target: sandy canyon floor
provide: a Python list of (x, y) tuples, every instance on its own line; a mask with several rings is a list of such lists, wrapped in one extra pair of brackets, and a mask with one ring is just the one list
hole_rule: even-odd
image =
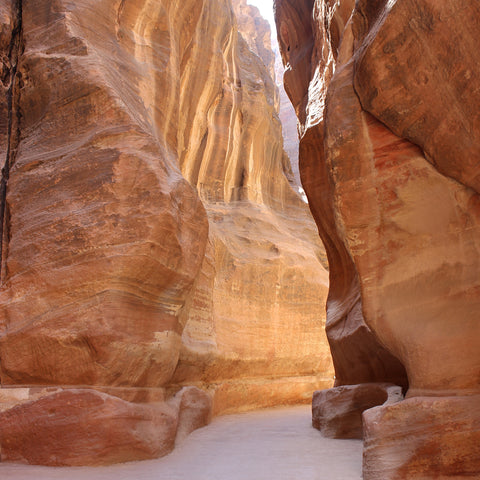
[(362, 442), (355, 440), (332, 440), (323, 438), (319, 432), (311, 427), (310, 406), (275, 409), (218, 417), (208, 426), (193, 433), (171, 454), (158, 460), (131, 463), (106, 467), (57, 468), (7, 464), (0, 464), (0, 478), (15, 480), (188, 480), (361, 480)]

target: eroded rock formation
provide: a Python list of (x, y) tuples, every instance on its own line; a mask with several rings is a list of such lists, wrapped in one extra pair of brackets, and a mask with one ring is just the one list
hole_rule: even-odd
[[(331, 79), (335, 69), (339, 38), (325, 29), (323, 19), (328, 16), (327, 5), (322, 2), (315, 3), (315, 15), (313, 15), (313, 2), (303, 1), (299, 2), (277, 1), (276, 8), (280, 46), (287, 69), (284, 76), (285, 88), (294, 106), (300, 122), (300, 172), (303, 186), (309, 199), (309, 204), (327, 252), (330, 268), (330, 286), (327, 304), (327, 330), (335, 366), (337, 386), (367, 382), (391, 382), (406, 386), (405, 372), (401, 363), (378, 342), (375, 335), (363, 320), (361, 295), (357, 269), (345, 240), (341, 225), (336, 222), (335, 189), (331, 183), (324, 146), (326, 132), (324, 110)], [(342, 1), (332, 20), (334, 25), (344, 25), (352, 11)], [(343, 100), (347, 103), (357, 101), (352, 88), (351, 95)], [(334, 113), (342, 117), (343, 110), (338, 109)], [(351, 144), (353, 156), (357, 147)], [(359, 201), (357, 209), (363, 208), (363, 204)], [(345, 115), (345, 121), (351, 120)]]
[[(286, 67), (285, 84), (301, 125), (300, 166), (302, 181), (327, 250), (330, 266), (330, 286), (327, 315), (327, 328), (339, 384), (386, 380), (405, 386), (402, 364), (408, 375), (408, 399), (395, 406), (378, 407), (375, 414), (364, 414), (368, 435), (364, 479), (438, 478), (479, 474), (478, 435), (478, 410), (470, 407), (480, 401), (479, 243), (478, 176), (479, 121), (478, 50), (474, 45), (479, 33), (479, 7), (476, 1), (463, 2), (460, 9), (451, 3), (430, 0), (362, 1), (276, 0), (279, 39)], [(457, 430), (455, 435), (434, 434), (443, 428)], [(389, 458), (382, 458), (381, 450), (388, 444)], [(393, 419), (398, 411), (405, 422)], [(446, 420), (452, 411), (456, 420)]]
[(373, 383), (362, 383), (364, 384), (342, 386), (315, 392), (312, 399), (312, 425), (322, 432), (323, 436), (330, 438), (349, 439), (363, 439), (362, 415), (364, 411), (380, 405), (395, 403), (403, 399), (402, 388), (391, 384)]
[[(289, 160), (282, 147), (281, 125), (278, 118), (278, 92), (272, 76), (274, 59), (272, 51), (265, 46), (270, 37), (268, 23), (259, 16), (258, 10), (242, 1), (234, 1), (240, 34), (227, 21), (214, 46), (206, 39), (199, 53), (212, 59), (208, 74), (222, 80), (213, 85), (202, 81), (202, 69), (191, 70), (191, 83), (199, 84), (198, 97), (202, 99), (206, 114), (199, 114), (198, 106), (186, 91), (182, 110), (193, 133), (185, 145), (181, 165), (185, 178), (195, 185), (206, 208), (210, 223), (209, 241), (203, 267), (185, 311), (186, 322), (180, 359), (173, 381), (181, 385), (195, 384), (214, 391), (214, 412), (218, 413), (281, 403), (308, 402), (315, 388), (330, 385), (333, 374), (324, 329), (324, 307), (329, 275), (319, 262), (324, 254), (306, 206), (292, 189), (288, 181), (291, 171)], [(217, 44), (224, 48), (221, 58), (214, 52)]]
[[(318, 259), (323, 255), (305, 206), (288, 185), (289, 162), (282, 148), (276, 89), (266, 62), (265, 31), (251, 29), (251, 20), (239, 18), (240, 29), (258, 37), (241, 36), (230, 0), (190, 1), (124, 1), (0, 0), (0, 46), (2, 50), (2, 96), (0, 100), (0, 156), (4, 160), (1, 205), (0, 425), (1, 459), (55, 465), (111, 462), (153, 457), (169, 452), (177, 440), (208, 420), (213, 397), (213, 413), (306, 400), (314, 389), (330, 384), (332, 373), (322, 322), (328, 275)], [(236, 6), (239, 16), (246, 5), (240, 1)], [(196, 384), (205, 391), (183, 387)], [(41, 448), (32, 440), (41, 437)]]

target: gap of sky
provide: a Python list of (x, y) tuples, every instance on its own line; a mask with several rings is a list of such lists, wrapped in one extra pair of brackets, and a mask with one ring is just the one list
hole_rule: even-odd
[(276, 37), (276, 30), (273, 11), (273, 0), (247, 0), (248, 4), (256, 6), (260, 11), (262, 15), (270, 24), (272, 31), (272, 35)]

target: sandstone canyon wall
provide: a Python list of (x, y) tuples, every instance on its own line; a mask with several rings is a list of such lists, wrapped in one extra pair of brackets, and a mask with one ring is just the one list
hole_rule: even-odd
[(209, 414), (307, 400), (314, 389), (330, 385), (333, 374), (323, 327), (328, 275), (320, 260), (323, 254), (305, 206), (288, 184), (289, 164), (282, 147), (277, 95), (262, 29), (252, 29), (244, 1), (235, 3), (239, 23), (229, 0), (148, 1), (99, 0), (4, 0), (0, 2), (0, 45), (2, 53), (1, 156), (4, 160), (1, 185), (0, 398), (0, 459), (53, 465), (98, 464), (160, 456), (173, 449), (174, 443), (194, 428), (207, 423)]
[(384, 381), (406, 386), (402, 365), (408, 375), (407, 399), (393, 405), (373, 408), (364, 412), (364, 479), (424, 479), (478, 477), (480, 473), (480, 320), (479, 270), (480, 264), (478, 189), (480, 134), (479, 58), (475, 42), (479, 37), (480, 10), (477, 1), (462, 2), (461, 8), (453, 3), (428, 0), (366, 1), (276, 0), (276, 18), (284, 63), (286, 88), (301, 124), (300, 167), (302, 181), (327, 250), (330, 266), (330, 287), (327, 311), (327, 330), (332, 348), (338, 385)]
[[(187, 318), (179, 363), (173, 381), (181, 385), (203, 385), (215, 392), (213, 409), (215, 413), (301, 401), (309, 402), (314, 388), (330, 385), (333, 373), (324, 327), (324, 307), (329, 276), (319, 261), (325, 255), (307, 208), (289, 184), (290, 163), (282, 147), (281, 125), (278, 118), (278, 92), (272, 76), (274, 58), (270, 45), (270, 27), (254, 8), (239, 0), (234, 2), (240, 35), (227, 21), (216, 43), (225, 47), (223, 57), (217, 57), (205, 47), (199, 50), (217, 63), (209, 67), (210, 75), (215, 75), (217, 88), (197, 93), (208, 111), (202, 115), (188, 93), (182, 111), (190, 117), (192, 135), (183, 149), (185, 155), (180, 159), (182, 171), (191, 184), (195, 184), (211, 221), (207, 251), (201, 273), (185, 312)], [(200, 80), (202, 72), (197, 69), (190, 72), (192, 83)]]
[(282, 126), (284, 141), (284, 147), (292, 166), (292, 171), (296, 188), (301, 187), (301, 182), (298, 162), (299, 158), (299, 142), (297, 126), (297, 118), (293, 107), (285, 90), (283, 82), (283, 75), (284, 69), (281, 54), (278, 45), (278, 41), (274, 47), (275, 59), (275, 78), (279, 92), (279, 114)]

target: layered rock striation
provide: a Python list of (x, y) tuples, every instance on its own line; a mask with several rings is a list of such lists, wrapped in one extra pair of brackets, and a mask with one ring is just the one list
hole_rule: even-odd
[(330, 260), (330, 286), (327, 311), (327, 328), (339, 384), (387, 381), (406, 386), (406, 371), (409, 388), (406, 400), (394, 406), (378, 407), (364, 414), (366, 440), (364, 479), (446, 478), (480, 474), (478, 443), (478, 412), (480, 363), (478, 204), (477, 179), (480, 172), (477, 159), (479, 130), (478, 57), (474, 42), (478, 35), (479, 7), (475, 1), (463, 2), (460, 10), (448, 2), (421, 0), (375, 1), (305, 1), (276, 0), (276, 11), (280, 42), (286, 67), (285, 84), (301, 124), (300, 167), (302, 180)]
[[(309, 205), (315, 219), (327, 253), (329, 264), (330, 285), (327, 303), (327, 331), (335, 366), (336, 385), (342, 385), (377, 382), (392, 382), (406, 387), (407, 382), (404, 367), (378, 340), (363, 318), (361, 290), (357, 268), (347, 245), (342, 227), (336, 219), (335, 186), (331, 181), (326, 158), (326, 103), (330, 88), (330, 83), (335, 70), (340, 38), (327, 30), (322, 18), (330, 16), (327, 4), (315, 3), (315, 16), (312, 2), (277, 1), (276, 10), (280, 45), (286, 69), (284, 77), (285, 87), (294, 107), (299, 120), (300, 148), (299, 166), (302, 183), (309, 200)], [(332, 25), (344, 25), (352, 11), (341, 2), (332, 21)], [(343, 99), (346, 103), (355, 101), (356, 97), (352, 89), (350, 97)], [(344, 112), (339, 108), (333, 112), (341, 116)], [(354, 155), (356, 146), (349, 143)], [(363, 208), (363, 204), (359, 201), (357, 209)], [(350, 118), (345, 114), (345, 122)]]
[[(185, 91), (183, 111), (192, 134), (184, 146), (181, 167), (183, 174), (197, 190), (206, 208), (210, 223), (209, 239), (203, 267), (185, 311), (186, 322), (180, 359), (173, 381), (179, 385), (200, 385), (214, 392), (214, 413), (285, 403), (308, 402), (315, 387), (330, 386), (333, 374), (324, 328), (324, 307), (328, 281), (325, 256), (306, 206), (290, 186), (291, 169), (289, 160), (283, 149), (282, 129), (278, 116), (278, 93), (273, 77), (273, 56), (268, 23), (259, 16), (258, 9), (236, 0), (234, 7), (238, 21), (238, 30), (225, 20), (224, 30), (213, 45), (202, 37), (197, 41), (206, 43), (197, 51), (213, 61), (207, 73), (218, 79), (215, 84), (199, 81), (205, 70), (198, 68), (185, 72), (202, 89), (193, 98), (201, 98), (206, 112), (199, 111), (189, 92)], [(223, 49), (220, 57), (217, 52), (220, 45)]]
[[(120, 455), (114, 446), (119, 432), (111, 427), (118, 415), (129, 420), (117, 430), (141, 431), (145, 423), (169, 423), (159, 443), (172, 446), (175, 438), (178, 410), (162, 415), (165, 387), (175, 371), (180, 350), (182, 333), (179, 315), (202, 264), (208, 233), (206, 212), (194, 188), (181, 176), (173, 127), (178, 124), (179, 106), (174, 100), (180, 91), (178, 52), (186, 47), (179, 35), (170, 36), (171, 27), (186, 20), (178, 7), (159, 4), (153, 9), (113, 2), (14, 2), (11, 18), (10, 88), (4, 98), (9, 120), (3, 151), (6, 194), (3, 210), (2, 276), (0, 331), (1, 386), (6, 406), (17, 405), (1, 414), (2, 459), (51, 464), (97, 463), (147, 457), (169, 450), (165, 447), (140, 448), (133, 456)], [(73, 436), (93, 449), (83, 456), (85, 445), (75, 453), (76, 442), (60, 442), (57, 450), (49, 442), (69, 423), (78, 427)], [(43, 452), (31, 441), (20, 451), (11, 451), (12, 438), (23, 438), (18, 429), (17, 415), (24, 417), (24, 435), (42, 439)], [(101, 449), (92, 433), (101, 424), (108, 425), (102, 433), (104, 445)], [(149, 409), (145, 412), (144, 402), (155, 402)], [(158, 99), (168, 100), (163, 110)], [(77, 418), (76, 405), (84, 414)]]
[[(1, 188), (0, 393), (0, 459), (54, 465), (98, 464), (154, 457), (165, 454), (192, 429), (205, 424), (212, 413), (307, 400), (315, 388), (331, 384), (332, 370), (322, 324), (328, 278), (320, 260), (323, 255), (306, 208), (288, 184), (289, 162), (283, 150), (276, 89), (270, 73), (262, 30), (247, 29), (248, 19), (237, 20), (230, 0), (131, 2), (109, 0), (55, 1), (0, 1), (0, 44), (2, 51), (2, 78), (0, 132), (3, 167)], [(247, 5), (239, 1), (238, 16)]]

